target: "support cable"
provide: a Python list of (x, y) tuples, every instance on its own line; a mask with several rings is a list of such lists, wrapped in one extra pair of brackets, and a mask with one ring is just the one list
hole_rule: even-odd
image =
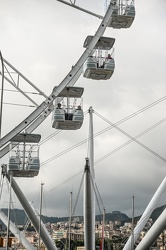
[(4, 184), (3, 185), (4, 180), (4, 176), (1, 172), (0, 186), (0, 201), (2, 197), (2, 191)]
[[(65, 150), (50, 158), (45, 161), (42, 162), (41, 165), (42, 166), (56, 159), (64, 154), (65, 154), (82, 145), (87, 142), (91, 138), (87, 138), (80, 142)], [(97, 164), (111, 155), (118, 151), (132, 142), (133, 142), (133, 139), (132, 139), (128, 141), (116, 148), (112, 151), (107, 154), (99, 159), (95, 162), (95, 166)], [(160, 121), (147, 129), (139, 134), (135, 137), (133, 138), (137, 139), (147, 133), (161, 124), (166, 121), (166, 118), (165, 118)], [(94, 135), (94, 138), (109, 130), (110, 129), (115, 128), (112, 125), (111, 126), (101, 131), (100, 131)], [(117, 124), (120, 122), (116, 123)]]
[(75, 211), (77, 206), (79, 197), (80, 195), (81, 189), (83, 185), (84, 175), (84, 174), (83, 172), (83, 176), (82, 176), (79, 188), (76, 198), (75, 204), (73, 208), (72, 215), (73, 217), (75, 215)]
[[(130, 143), (134, 141), (132, 139), (123, 144), (118, 147), (104, 156), (99, 159), (95, 162), (94, 161), (94, 165), (98, 164), (99, 163), (105, 159), (118, 151), (129, 144)], [(55, 187), (51, 189), (48, 191), (46, 192), (53, 191), (56, 189), (57, 189), (66, 183), (70, 181), (79, 175), (84, 171), (82, 170), (80, 171), (71, 177), (70, 177), (66, 180), (60, 184), (59, 184)], [(136, 139), (140, 137), (156, 127), (161, 124), (161, 123), (166, 121), (166, 118), (162, 120), (156, 124), (139, 134), (135, 137)]]
[(100, 214), (102, 214), (102, 212), (101, 208), (97, 194), (96, 186), (96, 182), (94, 185), (94, 181), (92, 176), (90, 173), (91, 179), (91, 181), (94, 192), (97, 203), (99, 210)]
[(44, 139), (39, 143), (37, 144), (40, 146), (46, 142), (51, 139), (55, 136), (62, 132), (62, 130), (59, 130), (55, 132)]
[[(116, 123), (114, 124), (117, 125), (118, 125), (134, 117), (135, 116), (136, 116), (147, 110), (160, 103), (161, 102), (166, 100), (166, 96), (163, 97), (150, 104), (135, 112), (124, 118)], [(139, 137), (144, 134), (156, 127), (162, 123), (165, 122), (165, 117), (164, 119), (154, 125), (140, 134), (137, 136)], [(113, 128), (112, 124), (111, 126), (108, 127), (103, 130), (100, 131), (94, 135), (94, 138), (109, 130)], [(74, 149), (74, 148), (87, 142), (90, 138), (89, 138), (87, 139), (86, 139), (70, 148), (69, 147), (69, 151)], [(62, 155), (57, 155), (53, 157), (56, 157), (54, 158), (52, 157), (51, 159), (53, 160)], [(46, 161), (42, 163), (43, 165), (47, 163), (47, 161)], [(85, 115), (89, 112), (87, 111), (83, 114)], [(66, 152), (67, 154), (68, 150), (63, 151), (64, 153)], [(128, 143), (130, 143), (129, 141)], [(123, 148), (123, 145), (122, 146)]]
[(142, 143), (140, 142), (135, 138), (123, 130), (113, 123), (108, 120), (104, 117), (99, 114), (100, 113), (95, 112), (95, 114), (105, 121), (109, 124), (110, 124), (117, 130), (122, 133), (126, 136), (130, 138), (131, 140), (135, 142), (142, 147), (157, 157), (163, 161), (166, 162), (166, 159), (165, 158), (161, 156), (157, 153)]
[[(111, 155), (115, 153), (126, 146), (130, 143), (134, 141), (132, 139), (128, 141), (116, 148), (112, 151), (107, 154), (99, 159), (95, 162), (95, 166), (97, 164)], [(133, 138), (137, 139), (143, 135), (147, 133), (158, 126), (162, 123), (166, 121), (166, 118), (164, 118), (164, 119), (160, 121), (151, 127), (144, 131), (139, 134), (135, 137)]]
[(103, 200), (102, 199), (99, 191), (96, 183), (95, 182), (95, 187), (97, 198), (98, 196), (103, 209), (105, 209), (105, 207), (103, 203)]

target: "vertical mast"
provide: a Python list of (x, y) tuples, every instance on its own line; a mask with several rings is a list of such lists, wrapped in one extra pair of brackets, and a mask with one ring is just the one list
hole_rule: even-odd
[(92, 185), (92, 177), (90, 172), (89, 159), (90, 158), (86, 158), (86, 163), (84, 171), (84, 242), (85, 250), (91, 250), (95, 249), (93, 247), (94, 244), (92, 235), (93, 233), (92, 212), (93, 214), (92, 203), (92, 196), (91, 198), (92, 192), (91, 193)]
[(88, 152), (89, 158), (86, 158), (85, 174), (84, 185), (84, 240), (85, 250), (95, 250), (95, 200), (94, 185), (95, 181), (94, 164), (94, 151), (93, 130), (93, 110), (91, 106), (89, 109), (89, 139)]
[(104, 236), (105, 222), (105, 208), (103, 211), (103, 217), (102, 228), (102, 232), (101, 245), (101, 250), (104, 250)]
[(92, 250), (96, 249), (95, 248), (95, 197), (94, 186), (95, 180), (94, 163), (94, 148), (93, 131), (93, 110), (91, 106), (89, 109), (89, 146), (89, 153), (88, 151), (89, 157), (90, 170), (91, 178), (91, 196), (92, 214), (92, 229), (91, 227), (92, 233), (91, 231), (92, 237)]
[(41, 232), (41, 222), (42, 208), (42, 202), (43, 198), (42, 200), (43, 196), (43, 187), (44, 183), (41, 183), (41, 187), (40, 202), (40, 206), (39, 221), (39, 242), (38, 240), (39, 250), (40, 250), (41, 246), (41, 234), (40, 236)]
[(132, 235), (131, 245), (131, 249), (134, 250), (134, 196), (132, 196), (132, 232), (131, 237)]
[(70, 204), (69, 217), (69, 240), (68, 244), (69, 242), (68, 250), (70, 250), (71, 244), (70, 240), (71, 242), (71, 226), (72, 212), (72, 192), (70, 192)]
[(10, 216), (11, 202), (11, 183), (12, 177), (10, 174), (10, 178), (9, 193), (9, 197), (8, 212), (8, 220), (7, 229), (6, 244), (6, 250), (8, 250), (9, 244), (9, 236), (10, 222)]

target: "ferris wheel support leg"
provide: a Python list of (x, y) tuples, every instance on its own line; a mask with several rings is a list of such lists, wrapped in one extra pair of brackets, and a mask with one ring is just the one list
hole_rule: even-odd
[[(16, 226), (17, 225), (13, 224), (10, 220), (9, 230), (10, 228), (10, 230), (15, 236), (24, 246), (25, 248), (26, 246), (26, 249), (30, 250), (34, 250), (37, 248), (33, 248), (35, 247), (31, 244), (30, 243), (25, 237), (19, 230)], [(1, 210), (0, 208), (0, 218), (6, 226), (8, 223), (8, 219), (5, 214), (1, 211)]]
[(136, 248), (136, 250), (145, 250), (150, 249), (150, 248), (155, 241), (163, 231), (165, 229), (166, 225), (166, 219), (165, 221), (166, 215), (166, 209), (164, 209), (164, 210), (152, 226), (146, 234), (142, 240), (138, 245)]
[[(31, 221), (37, 232), (39, 232), (39, 220), (23, 193), (17, 184), (13, 177), (11, 179), (11, 185), (24, 210)], [(53, 243), (47, 235), (45, 230), (43, 226), (41, 224), (40, 234), (41, 238), (45, 245), (47, 249), (52, 250), (57, 250), (56, 246)], [(10, 175), (6, 173), (5, 167), (2, 169), (4, 169), (3, 172), (5, 172), (5, 175), (9, 182), (10, 182)]]
[[(145, 210), (137, 224), (135, 228), (134, 229), (134, 245), (137, 240), (141, 232), (149, 218), (153, 211), (157, 206), (159, 203), (161, 199), (164, 195), (166, 187), (166, 177), (165, 177), (160, 185), (156, 191), (148, 205)], [(124, 250), (132, 250), (132, 246), (131, 241), (132, 243), (132, 237), (130, 236), (123, 249)]]

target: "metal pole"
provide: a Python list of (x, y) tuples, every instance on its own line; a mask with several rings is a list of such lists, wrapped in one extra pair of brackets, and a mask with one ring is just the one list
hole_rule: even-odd
[(95, 196), (94, 187), (95, 179), (94, 162), (94, 148), (93, 131), (93, 110), (91, 106), (89, 109), (89, 139), (90, 137), (89, 144), (89, 162), (90, 166), (91, 180), (91, 201), (89, 201), (93, 204), (91, 204), (92, 208), (92, 222), (91, 226), (92, 244), (92, 250), (96, 249), (95, 248)]
[(104, 237), (105, 223), (105, 210), (104, 208), (103, 215), (103, 219), (102, 232), (102, 250), (104, 250)]
[(89, 162), (89, 158), (86, 158), (86, 163), (84, 173), (85, 173), (84, 184), (84, 242), (85, 250), (93, 250), (94, 248), (93, 236), (92, 225), (93, 224), (92, 219), (93, 210), (92, 205), (92, 196), (91, 198), (92, 192), (91, 193), (92, 185), (92, 180), (90, 170)]
[(23, 163), (22, 168), (25, 170), (26, 165), (25, 167), (25, 161), (26, 149), (25, 136), (24, 134), (23, 150), (23, 159), (22, 163), (23, 161), (22, 165)]
[(9, 244), (9, 235), (10, 221), (10, 215), (11, 201), (11, 187), (12, 179), (12, 175), (10, 175), (10, 179), (9, 192), (9, 197), (8, 212), (8, 220), (7, 229), (6, 244), (6, 250), (10, 249), (8, 248)]
[(0, 75), (2, 75), (1, 90), (1, 95), (0, 110), (0, 137), (1, 139), (2, 125), (2, 113), (3, 101), (3, 97), (4, 83), (4, 66), (3, 59), (1, 51), (0, 52), (0, 57), (2, 68), (2, 74)]
[(89, 11), (78, 6), (74, 4), (71, 4), (65, 1), (61, 0), (56, 0), (58, 1), (65, 4), (70, 6), (71, 7), (75, 8), (79, 10), (87, 13), (96, 17), (100, 19), (103, 19), (103, 16), (101, 16), (92, 12)]
[(132, 238), (131, 245), (132, 243), (131, 249), (134, 250), (134, 196), (132, 196)]
[(69, 243), (68, 249), (70, 250), (71, 246), (71, 226), (72, 212), (72, 192), (70, 192), (70, 207), (69, 214), (70, 212), (69, 219), (69, 242), (68, 245)]
[(40, 93), (38, 94), (45, 96), (43, 97), (47, 98), (47, 94), (46, 96), (44, 92), (43, 92), (38, 88), (29, 80), (21, 73), (12, 65), (5, 59), (2, 60), (10, 67), (21, 77), (27, 82), (35, 89)]
[(67, 89), (67, 114), (69, 118), (69, 89)]
[(41, 244), (41, 221), (42, 209), (42, 205), (43, 191), (43, 187), (44, 183), (41, 183), (41, 187), (40, 202), (40, 206), (39, 221), (39, 236), (38, 249), (40, 250)]

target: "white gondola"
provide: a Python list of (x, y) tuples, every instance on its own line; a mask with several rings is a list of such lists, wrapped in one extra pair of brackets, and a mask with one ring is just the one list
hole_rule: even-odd
[[(83, 123), (84, 116), (82, 108), (82, 98), (81, 97), (83, 93), (84, 89), (79, 87), (67, 87), (63, 89), (63, 91), (58, 95), (58, 99), (61, 98), (61, 101), (58, 103), (53, 112), (52, 123), (52, 127), (56, 129), (67, 130), (75, 130), (80, 129)], [(81, 99), (81, 102), (78, 103), (79, 99)]]
[(37, 134), (22, 134), (24, 133), (16, 135), (12, 140), (11, 143), (11, 148), (8, 166), (8, 173), (13, 175), (11, 176), (16, 177), (33, 177), (38, 175), (40, 169), (39, 152), (39, 146), (33, 143), (38, 143), (40, 140), (41, 136)]
[(132, 24), (134, 20), (135, 16), (135, 12), (134, 1), (127, 0), (115, 0), (114, 9), (111, 16), (108, 26), (108, 27), (112, 27), (116, 29), (125, 28), (129, 28)]
[[(101, 37), (97, 43), (94, 49), (94, 52), (95, 56), (89, 56), (83, 66), (83, 75), (86, 79), (87, 78), (95, 80), (105, 80), (110, 79), (114, 71), (115, 66), (115, 62), (113, 57), (111, 55), (109, 58), (108, 53), (108, 51), (111, 50), (114, 44), (115, 40), (114, 38), (102, 37)], [(84, 43), (84, 47), (88, 47), (89, 44), (92, 39), (92, 36), (88, 36), (85, 41)]]

